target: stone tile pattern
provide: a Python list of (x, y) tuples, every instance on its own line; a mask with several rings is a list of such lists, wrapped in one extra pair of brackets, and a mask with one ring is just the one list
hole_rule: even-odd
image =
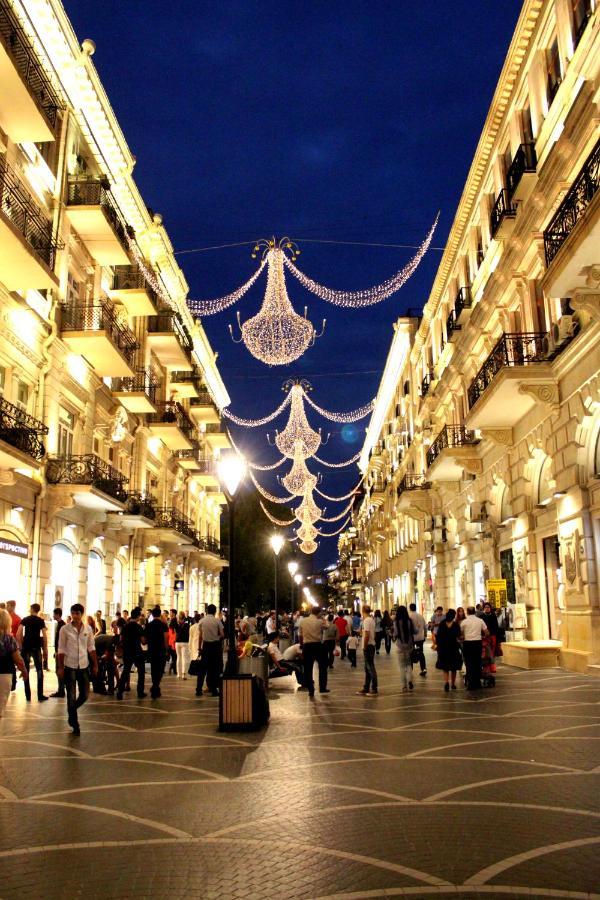
[(165, 677), (163, 698), (159, 701), (92, 697), (80, 715), (82, 735), (75, 739), (67, 727), (63, 700), (26, 704), (20, 684), (0, 724), (0, 896), (5, 900), (28, 897), (145, 898), (239, 898), (486, 897), (600, 897), (600, 680), (555, 670), (524, 672), (500, 666), (496, 688), (473, 695), (461, 688), (446, 695), (431, 660), (428, 679), (416, 677), (414, 693), (401, 693), (396, 658), (379, 656), (380, 694), (376, 699), (356, 696), (362, 677), (338, 659), (330, 680), (331, 693), (311, 700), (287, 678), (271, 683), (271, 725), (260, 733), (219, 734), (216, 700), (194, 697), (194, 682)]

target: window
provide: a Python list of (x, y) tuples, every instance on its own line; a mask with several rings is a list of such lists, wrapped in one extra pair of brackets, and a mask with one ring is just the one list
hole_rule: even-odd
[(4, 366), (0, 366), (0, 396), (4, 394), (6, 379), (6, 370)]
[(71, 456), (73, 452), (73, 446), (75, 423), (75, 418), (73, 414), (63, 407), (59, 407), (58, 438), (57, 452), (59, 456)]
[(547, 74), (546, 78), (548, 107), (550, 106), (560, 86), (562, 79), (562, 74), (559, 49), (558, 44), (558, 39), (555, 37), (550, 47), (546, 52), (546, 64)]
[(97, 551), (93, 550), (89, 552), (88, 567), (87, 602), (87, 608), (88, 614), (92, 615), (98, 610), (105, 614), (107, 611), (104, 607), (103, 563), (102, 557)]
[(54, 599), (55, 605), (64, 609), (68, 609), (73, 601), (74, 559), (74, 554), (66, 545), (59, 543), (52, 546), (51, 565), (51, 578), (54, 591)]
[(481, 229), (478, 225), (475, 230), (476, 240), (476, 259), (477, 263), (476, 268), (477, 270), (482, 265), (484, 258), (484, 249)]
[(591, 4), (591, 0), (570, 0), (573, 37), (573, 43), (574, 49), (576, 49), (587, 25), (587, 23), (592, 13)]
[(22, 409), (23, 411), (27, 412), (29, 400), (29, 386), (19, 379), (15, 379), (15, 405)]
[(66, 301), (67, 305), (75, 305), (80, 302), (81, 296), (80, 292), (81, 290), (81, 283), (76, 280), (74, 274), (69, 271), (67, 280)]
[(534, 141), (533, 129), (530, 106), (528, 102), (521, 112), (521, 120), (523, 143), (533, 143)]

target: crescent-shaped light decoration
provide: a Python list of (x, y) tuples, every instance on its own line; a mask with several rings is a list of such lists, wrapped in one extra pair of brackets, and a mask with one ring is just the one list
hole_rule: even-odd
[(329, 468), (342, 468), (351, 465), (355, 463), (359, 460), (362, 451), (359, 451), (355, 456), (343, 462), (337, 463), (331, 463), (324, 460), (318, 457), (314, 453), (313, 456), (314, 460), (320, 464), (325, 466)]
[(349, 492), (345, 495), (337, 496), (331, 496), (326, 494), (315, 487), (314, 492), (324, 499), (328, 500), (332, 502), (339, 502), (350, 499), (355, 496), (362, 482), (362, 477), (357, 485)]
[(274, 524), (280, 527), (287, 527), (293, 525), (295, 521), (295, 519), (288, 521), (280, 520), (273, 516), (268, 510), (265, 506), (262, 501), (259, 501), (262, 510), (267, 518)]
[(326, 410), (315, 403), (308, 394), (305, 394), (305, 399), (308, 404), (316, 410), (319, 414), (328, 419), (340, 423), (352, 423), (358, 421), (371, 413), (375, 404), (374, 400), (355, 410), (347, 413), (337, 413)]
[(299, 548), (303, 553), (308, 555), (312, 554), (317, 550), (319, 545), (315, 541), (311, 540), (312, 541), (303, 541), (299, 544)]
[(303, 496), (302, 502), (294, 510), (294, 514), (299, 521), (303, 521), (304, 517), (308, 516), (312, 524), (322, 517), (323, 510), (320, 509), (316, 504), (313, 498), (311, 489), (307, 489)]
[(338, 535), (344, 531), (350, 521), (351, 517), (349, 515), (344, 523), (336, 531), (329, 533), (325, 533), (317, 530), (317, 535), (324, 538), (329, 538), (334, 537)]
[(252, 472), (251, 470), (249, 473), (251, 480), (255, 487), (264, 498), (276, 504), (283, 504), (291, 502), (295, 499), (293, 495), (281, 498), (272, 494), (262, 487)]
[(245, 419), (237, 416), (230, 412), (227, 408), (222, 408), (223, 415), (235, 424), (245, 427), (255, 428), (264, 425), (273, 420), (283, 412), (290, 403), (292, 398), (289, 392), (283, 401), (276, 410), (263, 418), (255, 419)]
[(345, 291), (332, 289), (321, 285), (301, 272), (295, 265), (293, 260), (283, 257), (283, 263), (305, 288), (322, 299), (335, 305), (354, 308), (366, 307), (381, 302), (402, 287), (415, 271), (429, 247), (439, 220), (439, 212), (430, 230), (414, 257), (401, 269), (394, 275), (381, 284), (365, 289), (357, 291)]
[(343, 511), (339, 514), (335, 516), (326, 518), (321, 516), (321, 521), (331, 523), (338, 521), (342, 518), (349, 513), (352, 508), (353, 500), (352, 500)]

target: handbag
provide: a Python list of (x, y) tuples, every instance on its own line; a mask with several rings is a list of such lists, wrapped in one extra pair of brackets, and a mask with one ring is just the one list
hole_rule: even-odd
[(188, 671), (189, 676), (199, 676), (202, 671), (202, 661), (200, 657), (191, 660)]

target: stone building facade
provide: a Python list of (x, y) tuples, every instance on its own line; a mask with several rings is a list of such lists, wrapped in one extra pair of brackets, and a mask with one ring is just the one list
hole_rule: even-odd
[(488, 579), (506, 579), (511, 628), (508, 657), (523, 666), (558, 660), (566, 667), (584, 672), (600, 662), (600, 617), (598, 588), (600, 547), (600, 13), (594, 0), (525, 0), (434, 281), (420, 318), (398, 319), (363, 450), (364, 493), (355, 506), (352, 528), (340, 538), (340, 557), (347, 588), (383, 608), (415, 600), (427, 613), (438, 603), (446, 607), (466, 606), (485, 599)]
[(59, 599), (65, 606), (77, 600), (108, 615), (139, 602), (199, 610), (219, 596), (220, 571), (225, 564), (220, 549), (221, 495), (214, 463), (229, 443), (219, 412), (230, 401), (202, 326), (191, 318), (185, 302), (188, 288), (161, 218), (146, 207), (132, 176), (135, 163), (92, 62), (93, 41), (78, 43), (60, 0), (0, 0), (0, 600), (15, 599), (21, 612), (38, 599), (47, 615)]

